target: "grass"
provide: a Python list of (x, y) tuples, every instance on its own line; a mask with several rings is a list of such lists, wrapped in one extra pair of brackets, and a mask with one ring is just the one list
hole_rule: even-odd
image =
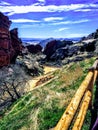
[[(88, 71), (87, 68), (91, 67), (91, 64), (92, 66), (94, 60), (93, 59), (89, 59), (81, 62), (70, 64), (72, 65), (65, 66), (60, 70), (58, 70), (54, 72), (53, 73), (56, 78), (54, 80), (47, 84), (42, 87), (37, 88), (31, 92), (30, 92), (14, 103), (6, 112), (2, 119), (1, 121), (0, 119), (0, 130), (43, 130), (47, 130), (51, 128), (55, 127), (61, 116), (65, 110), (71, 99), (75, 93), (81, 83), (85, 77)], [(83, 128), (83, 130), (88, 130), (89, 123), (90, 113), (88, 112)]]

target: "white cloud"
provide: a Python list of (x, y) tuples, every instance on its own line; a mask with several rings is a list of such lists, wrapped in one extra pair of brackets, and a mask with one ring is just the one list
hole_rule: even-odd
[(88, 12), (93, 10), (91, 9), (79, 9), (75, 10), (75, 12)]
[(59, 32), (57, 31), (61, 32), (65, 30), (66, 30), (70, 29), (66, 27), (64, 28), (60, 28), (53, 31), (55, 32)]
[(36, 0), (40, 2), (45, 2), (45, 0)]
[(88, 19), (84, 19), (77, 21), (73, 21), (72, 23), (74, 24), (87, 22), (91, 20)]
[(66, 21), (62, 22), (57, 22), (51, 24), (53, 25), (58, 25), (69, 24), (73, 22), (71, 21)]
[(63, 31), (68, 29), (70, 28), (62, 28), (58, 29), (58, 31)]
[(17, 23), (23, 23), (27, 22), (31, 23), (36, 22), (40, 22), (40, 21), (28, 19), (11, 19), (12, 22)]
[(0, 5), (4, 5), (2, 6), (7, 5), (11, 5), (11, 4), (7, 2), (2, 1), (1, 0)]
[[(93, 9), (96, 9), (98, 6), (98, 4), (78, 4), (64, 5), (57, 6), (55, 5), (48, 5), (46, 6), (42, 5), (44, 6), (38, 5), (38, 2), (37, 5), (35, 4), (24, 6), (20, 6), (6, 5), (4, 6), (0, 5), (0, 11), (3, 12), (9, 12), (8, 16), (9, 15), (18, 14), (24, 13), (35, 12), (59, 12), (66, 11), (64, 12), (69, 11), (74, 11), (82, 9), (81, 10), (81, 12), (83, 8), (83, 11), (87, 9), (91, 9), (93, 6)], [(39, 1), (43, 1), (45, 0), (41, 0)]]
[(44, 21), (49, 22), (59, 20), (63, 20), (63, 17), (47, 17), (49, 18), (44, 18)]
[(70, 21), (58, 22), (53, 23), (52, 25), (57, 25), (70, 24), (77, 24), (87, 22), (91, 20), (85, 19), (82, 20), (74, 21)]

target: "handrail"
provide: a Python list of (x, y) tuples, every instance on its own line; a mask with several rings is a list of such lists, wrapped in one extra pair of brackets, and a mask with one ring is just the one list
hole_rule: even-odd
[(97, 77), (97, 69), (96, 71), (97, 65), (97, 61), (95, 61), (93, 65), (90, 69), (86, 77), (78, 89), (76, 93), (72, 99), (70, 103), (63, 114), (61, 118), (54, 129), (55, 130), (68, 130), (68, 129), (70, 126), (73, 119), (80, 104), (81, 104), (80, 110), (75, 122), (73, 127), (72, 130), (81, 130), (86, 114), (87, 111), (90, 104), (91, 106), (92, 102), (92, 97), (93, 87)]
[(81, 108), (77, 117), (76, 121), (75, 122), (72, 130), (81, 130), (83, 124), (86, 114), (87, 111), (90, 103), (92, 94), (91, 91), (88, 90), (85, 94), (85, 96), (83, 102), (81, 106)]

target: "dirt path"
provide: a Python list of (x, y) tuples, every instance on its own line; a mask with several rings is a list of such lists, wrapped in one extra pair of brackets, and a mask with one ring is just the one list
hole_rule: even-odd
[(35, 87), (44, 83), (48, 81), (54, 77), (51, 73), (52, 72), (60, 68), (55, 67), (45, 66), (44, 66), (44, 75), (33, 78), (33, 80), (29, 80), (28, 83), (27, 82), (25, 89), (26, 87), (25, 91), (27, 92), (33, 90), (34, 88)]
[(57, 67), (44, 66), (44, 74), (47, 74), (54, 71), (58, 69)]

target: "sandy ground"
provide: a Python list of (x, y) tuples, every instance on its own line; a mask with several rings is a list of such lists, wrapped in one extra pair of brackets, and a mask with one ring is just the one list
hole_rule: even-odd
[(44, 66), (44, 74), (46, 74), (54, 71), (58, 69), (57, 67)]
[(26, 84), (26, 88), (25, 86), (26, 89), (25, 90), (26, 92), (31, 91), (35, 88), (34, 87), (38, 86), (36, 85), (40, 83), (41, 84), (43, 84), (39, 82), (42, 80), (45, 82), (43, 83), (47, 82), (47, 80), (45, 81), (43, 80), (49, 77), (49, 79), (54, 77), (51, 76), (51, 72), (52, 72), (58, 69), (59, 68), (55, 67), (44, 66), (44, 75), (36, 77), (31, 80), (29, 80)]

